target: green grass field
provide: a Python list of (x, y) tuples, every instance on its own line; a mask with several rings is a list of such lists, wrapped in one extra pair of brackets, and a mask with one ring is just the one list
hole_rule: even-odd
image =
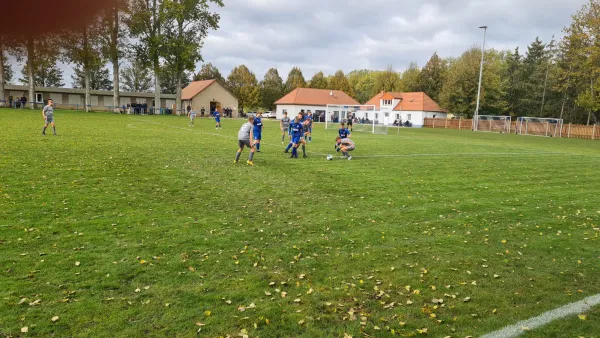
[[(265, 124), (263, 152), (256, 155), (254, 167), (233, 163), (240, 120), (223, 120), (223, 130), (215, 131), (212, 120), (197, 120), (194, 128), (188, 127), (186, 118), (170, 116), (134, 116), (56, 111), (58, 137), (40, 135), (43, 122), (39, 112), (0, 110), (2, 125), (0, 153), (0, 336), (177, 337), (305, 337), (478, 336), (600, 292), (600, 175), (600, 142), (532, 137), (436, 129), (402, 129), (398, 135), (353, 134), (357, 147), (354, 160), (325, 161), (337, 133), (316, 125), (308, 159), (290, 159), (283, 151), (276, 123)], [(599, 337), (600, 313), (596, 308), (581, 319), (575, 316), (526, 333), (526, 337)]]

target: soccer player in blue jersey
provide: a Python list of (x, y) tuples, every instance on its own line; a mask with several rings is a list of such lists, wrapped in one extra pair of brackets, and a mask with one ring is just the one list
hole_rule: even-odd
[(294, 122), (291, 123), (290, 127), (292, 131), (292, 140), (286, 149), (285, 154), (289, 152), (290, 148), (292, 149), (292, 153), (291, 158), (298, 158), (297, 148), (302, 145), (303, 156), (304, 158), (308, 157), (305, 148), (306, 142), (303, 138), (304, 134), (303, 124), (300, 121), (300, 116), (295, 118)]
[(254, 138), (253, 142), (257, 152), (260, 152), (260, 145), (262, 137), (262, 130), (264, 126), (262, 122), (262, 113), (260, 112), (259, 111), (254, 119), (253, 126), (253, 134)]
[(213, 115), (215, 119), (216, 125), (216, 129), (222, 129), (221, 124), (221, 116), (218, 110), (216, 108), (213, 114)]
[[(338, 134), (340, 139), (347, 139), (351, 137), (351, 133), (349, 129), (347, 129), (344, 122), (343, 121), (340, 125), (340, 129), (338, 130)], [(336, 142), (336, 146), (335, 144), (334, 149), (336, 149), (338, 148), (337, 144), (337, 140)]]

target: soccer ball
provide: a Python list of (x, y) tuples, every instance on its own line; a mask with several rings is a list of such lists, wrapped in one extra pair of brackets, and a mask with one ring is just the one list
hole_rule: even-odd
[(329, 161), (333, 160), (333, 156), (331, 155), (327, 155), (327, 160)]

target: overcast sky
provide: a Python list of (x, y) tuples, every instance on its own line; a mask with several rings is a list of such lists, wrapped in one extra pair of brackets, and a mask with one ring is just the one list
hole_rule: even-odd
[[(299, 66), (308, 81), (318, 70), (330, 75), (340, 68), (346, 72), (357, 69), (384, 69), (391, 65), (398, 71), (406, 69), (412, 60), (423, 66), (436, 50), (441, 57), (458, 56), (472, 45), (481, 45), (484, 32), (477, 27), (484, 25), (489, 25), (486, 47), (500, 49), (524, 48), (538, 36), (545, 42), (549, 41), (554, 33), (559, 39), (563, 35), (562, 29), (570, 23), (570, 18), (587, 0), (401, 0), (224, 0), (225, 7), (217, 9), (221, 14), (220, 28), (207, 37), (202, 53), (205, 61), (215, 64), (225, 77), (237, 65), (245, 64), (261, 79), (269, 68), (276, 67), (284, 80), (292, 66)], [(72, 70), (64, 66), (66, 83), (70, 87)], [(14, 65), (15, 74), (20, 75), (20, 66)]]

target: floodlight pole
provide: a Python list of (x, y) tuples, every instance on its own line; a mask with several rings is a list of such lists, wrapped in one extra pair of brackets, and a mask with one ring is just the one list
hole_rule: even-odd
[(484, 38), (482, 48), (482, 55), (480, 67), (479, 81), (477, 99), (476, 110), (474, 115), (473, 124), (473, 130), (476, 131), (478, 130), (478, 119), (480, 103), (480, 98), (482, 82), (482, 76), (484, 63), (485, 47), (486, 38), (487, 30), (488, 26), (481, 26), (480, 29), (484, 29)]

